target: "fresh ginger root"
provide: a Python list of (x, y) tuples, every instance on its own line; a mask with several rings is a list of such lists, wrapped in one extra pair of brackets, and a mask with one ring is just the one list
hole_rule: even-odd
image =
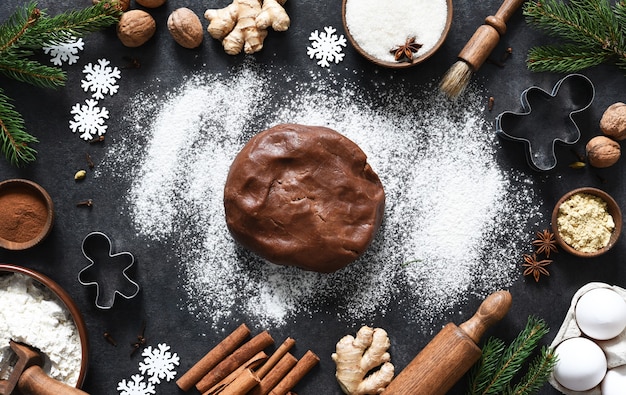
[(212, 37), (221, 41), (226, 53), (233, 55), (240, 53), (242, 49), (249, 54), (262, 50), (264, 40), (268, 33), (267, 28), (271, 26), (276, 31), (286, 31), (290, 24), (290, 19), (282, 6), (287, 0), (234, 0), (229, 6), (221, 9), (206, 9), (204, 16), (210, 23), (207, 29)]
[[(336, 364), (336, 377), (344, 393), (352, 395), (380, 394), (392, 380), (394, 375), (394, 367), (390, 362), (390, 355), (387, 351), (390, 346), (390, 341), (385, 330), (379, 328), (373, 329), (364, 325), (357, 333), (356, 338), (351, 335), (344, 336), (336, 345), (336, 351), (331, 357)], [(380, 366), (380, 369), (366, 377), (367, 373)]]

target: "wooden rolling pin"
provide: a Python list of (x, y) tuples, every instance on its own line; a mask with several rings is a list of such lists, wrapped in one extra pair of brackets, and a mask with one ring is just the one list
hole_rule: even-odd
[(452, 323), (447, 324), (431, 341), (388, 386), (382, 395), (443, 395), (478, 361), (481, 355), (481, 350), (477, 344), (487, 328), (503, 318), (510, 308), (512, 301), (511, 294), (507, 291), (499, 291), (490, 295), (483, 301), (475, 315), (470, 319), (458, 327)]
[(18, 360), (8, 380), (0, 380), (0, 395), (10, 395), (15, 393), (18, 389), (20, 394), (34, 395), (88, 395), (86, 392), (56, 380), (47, 375), (42, 369), (43, 359), (39, 352), (26, 345), (10, 341), (10, 347), (18, 355)]

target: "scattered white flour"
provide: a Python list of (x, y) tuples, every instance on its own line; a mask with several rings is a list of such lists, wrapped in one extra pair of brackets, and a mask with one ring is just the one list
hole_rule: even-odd
[(346, 4), (345, 19), (350, 34), (363, 50), (372, 56), (383, 61), (394, 62), (394, 56), (390, 51), (394, 48), (404, 44), (407, 38), (416, 37), (415, 42), (422, 45), (415, 56), (420, 56), (433, 48), (440, 38), (445, 28), (447, 17), (447, 5), (446, 0), (348, 0)]
[(46, 363), (43, 368), (53, 378), (73, 386), (77, 383), (81, 368), (82, 352), (79, 336), (74, 322), (69, 312), (58, 298), (49, 290), (28, 276), (18, 273), (0, 276), (0, 370), (4, 375), (1, 379), (8, 379), (12, 367), (15, 363), (14, 353), (9, 346), (10, 340), (30, 345), (39, 349), (47, 356)]
[[(182, 274), (183, 302), (190, 312), (219, 328), (233, 314), (242, 314), (251, 325), (278, 326), (310, 317), (316, 313), (330, 313), (338, 320), (350, 322), (371, 322), (371, 317), (399, 309), (408, 322), (421, 324), (423, 331), (472, 295), (485, 296), (492, 291), (508, 287), (520, 277), (520, 241), (527, 240), (526, 227), (542, 215), (534, 200), (532, 180), (499, 168), (495, 158), (497, 139), (484, 118), (484, 98), (473, 88), (455, 103), (437, 94), (434, 84), (415, 91), (406, 90), (402, 81), (392, 85), (384, 82), (369, 91), (350, 83), (330, 80), (329, 74), (311, 74), (310, 83), (294, 82), (288, 71), (279, 70), (281, 90), (262, 72), (249, 65), (229, 76), (194, 76), (177, 89), (157, 99), (140, 94), (130, 104), (126, 121), (130, 126), (122, 138), (111, 145), (97, 176), (133, 178), (128, 195), (129, 214), (141, 236), (171, 244)], [(371, 246), (359, 260), (334, 274), (322, 274), (269, 264), (238, 246), (229, 234), (224, 220), (223, 188), (232, 159), (252, 135), (277, 124), (286, 122), (327, 126), (345, 135), (362, 147), (387, 192), (384, 222)]]

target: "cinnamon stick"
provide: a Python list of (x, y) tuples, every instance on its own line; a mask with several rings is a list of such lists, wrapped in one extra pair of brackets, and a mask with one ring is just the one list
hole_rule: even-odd
[(225, 358), (212, 369), (196, 384), (196, 388), (199, 392), (204, 393), (239, 367), (256, 354), (274, 343), (273, 337), (266, 331), (260, 333), (242, 345), (229, 356)]
[(296, 364), (291, 370), (272, 390), (269, 394), (272, 395), (286, 395), (320, 360), (318, 356), (309, 350), (305, 354)]
[[(227, 386), (231, 383), (236, 380), (239, 375), (242, 374), (245, 369), (255, 369), (269, 358), (265, 352), (261, 351), (254, 356), (241, 366), (231, 373), (226, 377), (202, 395), (215, 395), (219, 393)], [(254, 373), (258, 376), (258, 374)]]
[(289, 337), (288, 337), (271, 356), (260, 368), (256, 370), (256, 373), (262, 380), (265, 376), (295, 344), (295, 340)]
[(260, 382), (260, 380), (256, 374), (250, 369), (245, 369), (234, 381), (224, 388), (220, 395), (239, 395), (246, 394)]
[(263, 377), (261, 381), (248, 395), (267, 395), (287, 374), (297, 363), (297, 359), (290, 353), (286, 353), (274, 367)]
[(177, 386), (184, 391), (188, 391), (195, 385), (210, 371), (235, 350), (251, 333), (246, 324), (242, 324), (218, 344), (176, 381)]

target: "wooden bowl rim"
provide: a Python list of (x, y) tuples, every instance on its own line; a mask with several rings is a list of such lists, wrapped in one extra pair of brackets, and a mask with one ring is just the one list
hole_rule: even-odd
[[(560, 247), (565, 251), (575, 256), (587, 258), (600, 256), (610, 250), (615, 244), (620, 236), (622, 230), (623, 222), (621, 210), (619, 206), (612, 196), (600, 189), (592, 187), (581, 187), (570, 191), (563, 195), (556, 203), (553, 210), (551, 220), (553, 233)], [(560, 235), (557, 222), (559, 207), (566, 200), (577, 193), (586, 193), (602, 198), (607, 204), (607, 211), (612, 215), (615, 227), (612, 233), (608, 245), (594, 252), (588, 253), (576, 250), (564, 241)]]
[(30, 248), (38, 244), (48, 236), (52, 228), (54, 220), (54, 204), (48, 192), (40, 185), (32, 181), (24, 179), (10, 179), (0, 182), (0, 195), (5, 190), (12, 187), (23, 187), (31, 191), (34, 191), (36, 196), (40, 197), (44, 203), (47, 209), (47, 219), (41, 232), (34, 238), (28, 241), (22, 242), (16, 242), (0, 237), (0, 247), (10, 250), (22, 250)]
[(19, 273), (30, 277), (37, 281), (53, 292), (61, 301), (69, 311), (76, 326), (79, 336), (81, 347), (81, 366), (78, 379), (77, 378), (76, 388), (81, 388), (84, 383), (88, 369), (88, 364), (89, 344), (87, 327), (81, 312), (71, 296), (57, 283), (47, 276), (35, 270), (16, 265), (0, 263), (0, 273), (4, 272)]
[(446, 40), (451, 27), (453, 16), (453, 0), (446, 0), (447, 8), (447, 16), (444, 28), (439, 39), (431, 49), (420, 56), (413, 58), (411, 62), (391, 62), (382, 60), (375, 57), (363, 50), (350, 33), (346, 20), (346, 4), (348, 0), (342, 0), (342, 21), (345, 33), (348, 39), (357, 52), (371, 62), (380, 66), (393, 69), (402, 69), (414, 66), (423, 62), (433, 56)]

